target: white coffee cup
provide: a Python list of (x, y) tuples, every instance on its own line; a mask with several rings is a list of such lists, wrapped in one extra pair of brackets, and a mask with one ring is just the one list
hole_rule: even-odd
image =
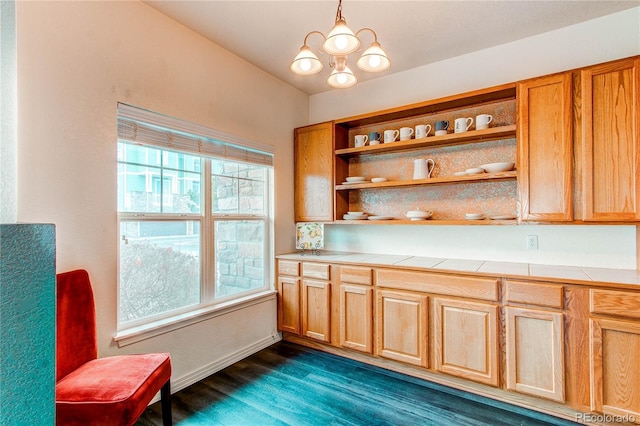
[(426, 125), (419, 125), (415, 126), (415, 135), (416, 139), (419, 139), (427, 137), (431, 131), (432, 127), (432, 126), (428, 124)]
[(356, 135), (355, 138), (355, 147), (361, 147), (365, 146), (368, 141), (368, 135)]
[(473, 123), (473, 118), (469, 117), (467, 118), (459, 118), (455, 120), (454, 125), (454, 133), (458, 133), (465, 132), (470, 128)]
[(413, 128), (409, 127), (402, 127), (400, 130), (400, 139), (401, 141), (405, 140), (409, 140), (414, 133), (414, 132)]
[(385, 130), (384, 133), (384, 143), (387, 143), (396, 141), (399, 135), (399, 130), (395, 129), (397, 130)]
[(476, 116), (476, 130), (486, 129), (489, 127), (489, 123), (491, 123), (493, 119), (492, 115), (488, 114), (481, 114)]

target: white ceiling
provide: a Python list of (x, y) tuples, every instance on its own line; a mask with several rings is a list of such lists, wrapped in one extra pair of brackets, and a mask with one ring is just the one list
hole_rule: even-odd
[[(343, 0), (342, 10), (343, 16), (352, 30), (368, 27), (376, 31), (380, 43), (392, 62), (391, 68), (383, 73), (372, 74), (361, 71), (355, 66), (356, 54), (352, 54), (349, 64), (360, 81), (394, 73), (557, 29), (640, 5), (640, 0), (623, 0), (521, 1), (517, 0), (487, 1), (482, 0), (464, 1), (445, 0), (399, 1)], [(212, 0), (142, 0), (147, 4), (258, 67), (309, 94), (332, 90), (325, 82), (330, 70), (325, 61), (325, 69), (318, 75), (304, 77), (294, 75), (288, 67), (302, 45), (307, 33), (316, 30), (326, 35), (333, 26), (338, 0), (256, 1), (236, 0), (232, 1)], [(323, 61), (328, 57), (318, 53), (321, 42), (320, 36), (311, 36), (308, 43)], [(367, 46), (373, 41), (371, 33), (363, 32), (362, 38), (363, 45)]]

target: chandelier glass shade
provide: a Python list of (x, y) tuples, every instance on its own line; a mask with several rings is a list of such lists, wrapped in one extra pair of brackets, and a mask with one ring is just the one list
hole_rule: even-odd
[(342, 16), (342, 0), (339, 3), (334, 26), (327, 36), (318, 31), (312, 31), (306, 35), (303, 45), (291, 64), (290, 69), (295, 73), (301, 75), (311, 75), (319, 73), (324, 67), (323, 63), (307, 44), (309, 37), (313, 34), (319, 34), (323, 39), (321, 51), (329, 56), (329, 65), (333, 70), (327, 80), (328, 84), (335, 88), (346, 88), (357, 84), (357, 78), (347, 65), (348, 55), (357, 51), (361, 45), (361, 41), (358, 35), (366, 30), (372, 33), (374, 40), (371, 44), (362, 54), (357, 63), (359, 69), (369, 72), (380, 72), (390, 68), (390, 61), (377, 39), (377, 34), (371, 28), (363, 28), (354, 33), (347, 25), (346, 21)]

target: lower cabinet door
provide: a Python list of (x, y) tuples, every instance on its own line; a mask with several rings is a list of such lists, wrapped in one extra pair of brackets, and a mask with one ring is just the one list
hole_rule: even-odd
[(499, 381), (498, 358), (497, 321), (497, 307), (491, 304), (441, 298), (434, 298), (434, 333), (435, 369), (439, 371), (490, 385), (498, 386)]
[(372, 296), (373, 290), (370, 286), (352, 285), (342, 285), (340, 297), (340, 344), (344, 347), (368, 353), (372, 353)]
[(513, 390), (558, 401), (564, 401), (564, 361), (563, 314), (559, 313), (510, 307), (506, 307), (506, 366), (507, 388)]
[(590, 333), (591, 399), (591, 409), (595, 411), (613, 415), (619, 415), (630, 419), (634, 418), (636, 423), (640, 423), (640, 322), (603, 319), (590, 319)]
[(331, 312), (330, 307), (331, 287), (330, 282), (317, 280), (303, 279), (302, 284), (302, 335), (308, 337), (325, 342), (330, 342), (330, 318)]
[(279, 330), (300, 335), (300, 279), (292, 277), (278, 277), (278, 283), (277, 308), (278, 326)]
[(428, 355), (427, 351), (428, 335), (428, 297), (420, 294), (381, 290), (376, 290), (376, 297), (377, 308), (376, 315), (376, 355), (428, 368)]

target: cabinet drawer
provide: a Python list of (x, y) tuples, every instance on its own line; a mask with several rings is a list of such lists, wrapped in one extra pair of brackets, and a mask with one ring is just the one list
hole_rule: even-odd
[(498, 278), (486, 278), (433, 274), (434, 273), (401, 271), (386, 269), (378, 269), (376, 272), (376, 283), (378, 287), (383, 287), (438, 294), (471, 298), (492, 301), (498, 301)]
[(640, 319), (640, 293), (621, 291), (592, 289), (590, 292), (590, 312), (600, 314), (611, 315), (615, 315), (632, 318)]
[(330, 264), (313, 263), (303, 262), (302, 267), (302, 276), (307, 277), (328, 280), (330, 279)]
[(340, 268), (340, 281), (343, 283), (348, 283), (368, 285), (372, 285), (372, 269), (370, 268), (360, 267), (344, 266)]
[(294, 261), (278, 260), (278, 274), (280, 275), (299, 276), (299, 262)]
[(508, 280), (506, 284), (506, 302), (528, 304), (558, 308), (563, 308), (563, 286), (559, 285), (532, 283)]

